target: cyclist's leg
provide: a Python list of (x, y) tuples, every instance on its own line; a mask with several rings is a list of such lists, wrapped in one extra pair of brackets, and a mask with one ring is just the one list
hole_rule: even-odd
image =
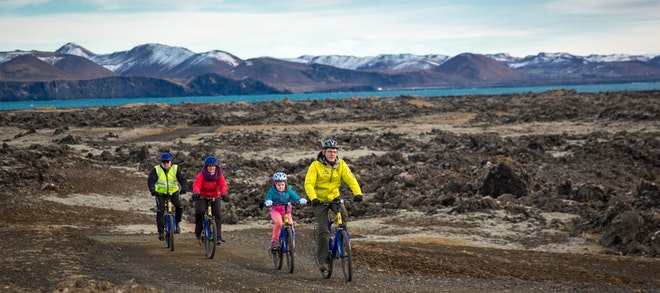
[(276, 247), (279, 239), (280, 234), (280, 230), (282, 226), (283, 222), (282, 215), (280, 212), (275, 209), (271, 209), (270, 214), (273, 221), (273, 225), (271, 237), (271, 249)]
[(159, 196), (155, 196), (156, 206), (156, 216), (157, 232), (159, 233), (159, 237), (160, 239), (160, 235), (164, 233), (164, 227), (165, 223), (164, 222), (165, 200), (163, 197)]
[(175, 214), (177, 222), (177, 223), (181, 221), (183, 213), (183, 206), (181, 202), (180, 195), (178, 192), (174, 194), (172, 198), (172, 202), (174, 206), (176, 209)]
[(179, 192), (178, 192), (174, 194), (172, 198), (172, 202), (175, 208), (176, 228), (176, 233), (180, 232), (179, 222), (180, 223), (181, 222), (183, 215), (183, 207), (181, 203), (180, 196)]
[(203, 227), (204, 215), (205, 211), (206, 213), (206, 200), (202, 199), (199, 199), (195, 201), (195, 234), (196, 238), (199, 238), (202, 232)]
[(214, 216), (216, 224), (217, 230), (217, 238), (219, 242), (225, 242), (222, 236), (221, 227), (221, 204), (220, 200), (217, 200), (212, 203), (212, 212)]
[(327, 225), (328, 225), (328, 213), (329, 207), (320, 205), (313, 208), (313, 209), (318, 229), (317, 230), (316, 240), (317, 250), (317, 262), (321, 269), (327, 269), (326, 265), (327, 259), (329, 252), (328, 239), (329, 237)]

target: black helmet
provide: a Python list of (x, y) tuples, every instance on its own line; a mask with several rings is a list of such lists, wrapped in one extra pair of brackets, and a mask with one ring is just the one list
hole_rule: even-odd
[(168, 153), (163, 153), (159, 158), (159, 159), (161, 162), (166, 161), (172, 161), (173, 159), (172, 155)]
[(337, 142), (337, 141), (330, 139), (326, 139), (328, 140), (323, 141), (322, 145), (322, 149), (331, 148), (339, 149), (339, 146)]

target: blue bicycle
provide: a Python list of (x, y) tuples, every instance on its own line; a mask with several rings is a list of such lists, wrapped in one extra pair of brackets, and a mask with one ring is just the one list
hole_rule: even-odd
[(284, 256), (286, 256), (287, 269), (288, 273), (293, 273), (295, 261), (295, 234), (293, 225), (293, 221), (291, 221), (292, 203), (281, 203), (279, 204), (274, 204), (275, 206), (280, 205), (285, 206), (285, 213), (282, 226), (280, 232), (279, 241), (277, 249), (271, 250), (275, 268), (278, 270), (282, 268)]
[(340, 260), (345, 282), (348, 282), (352, 280), (352, 252), (350, 242), (350, 235), (343, 220), (341, 211), (345, 210), (344, 205), (344, 199), (334, 202), (324, 203), (322, 205), (331, 206), (331, 210), (336, 211), (335, 218), (329, 221), (327, 227), (329, 234), (329, 254), (327, 260), (327, 266), (328, 270), (320, 272), (326, 280), (332, 276), (333, 268), (333, 260)]
[(208, 259), (212, 259), (214, 256), (216, 250), (218, 233), (214, 216), (212, 212), (212, 203), (218, 199), (214, 198), (203, 198), (207, 204), (207, 211), (204, 217), (204, 222), (202, 231), (200, 239), (204, 242), (205, 249), (205, 253)]
[(171, 199), (171, 194), (166, 197), (166, 209), (164, 215), (164, 219), (165, 227), (164, 225), (165, 239), (165, 246), (171, 250), (169, 251), (174, 251), (174, 235), (176, 231), (176, 217), (173, 212), (173, 205)]

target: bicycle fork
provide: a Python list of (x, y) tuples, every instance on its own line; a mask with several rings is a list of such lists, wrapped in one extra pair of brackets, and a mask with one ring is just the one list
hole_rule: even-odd
[(210, 204), (207, 204), (206, 222), (205, 220), (204, 223), (204, 228), (206, 233), (205, 233), (207, 238), (212, 237), (211, 232), (209, 228), (209, 222), (210, 220), (214, 220), (212, 213), (212, 209)]

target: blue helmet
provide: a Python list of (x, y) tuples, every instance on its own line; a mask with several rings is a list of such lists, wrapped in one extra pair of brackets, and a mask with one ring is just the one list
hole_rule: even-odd
[(204, 166), (208, 166), (212, 165), (214, 166), (218, 165), (218, 161), (215, 157), (211, 156), (209, 156), (204, 159)]
[(168, 153), (164, 153), (160, 155), (159, 160), (162, 161), (172, 161), (173, 159), (172, 155)]

